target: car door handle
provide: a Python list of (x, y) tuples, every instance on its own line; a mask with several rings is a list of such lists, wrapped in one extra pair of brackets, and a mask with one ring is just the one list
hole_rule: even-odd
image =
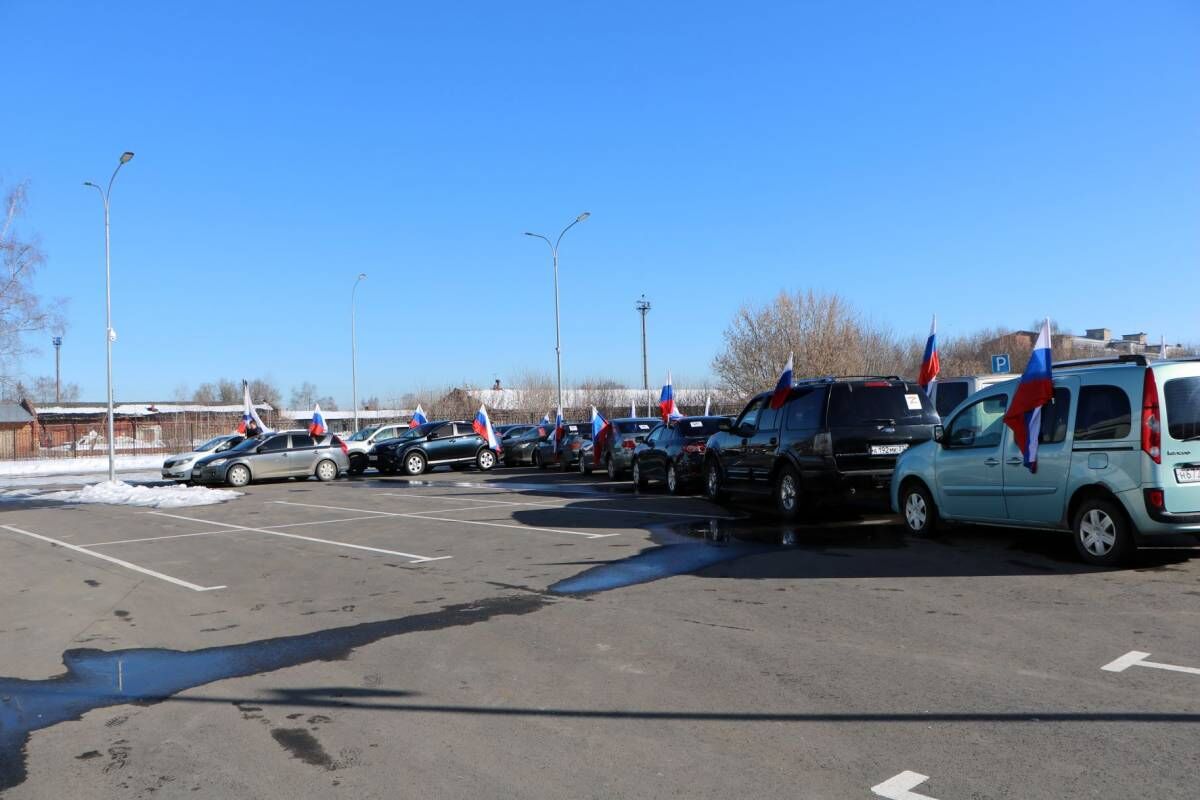
[(1021, 457), (1011, 457), (1006, 460), (1006, 464), (1016, 466), (1022, 465), (1023, 461)]
[(999, 459), (991, 457), (985, 459), (983, 463), (988, 466), (995, 466), (1001, 463)]

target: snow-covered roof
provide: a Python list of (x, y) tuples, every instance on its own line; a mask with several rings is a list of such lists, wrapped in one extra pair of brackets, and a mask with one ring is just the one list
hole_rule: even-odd
[(18, 403), (0, 402), (0, 424), (11, 424), (16, 423), (21, 424), (30, 422), (34, 418)]
[[(413, 415), (413, 409), (376, 409), (374, 410), (359, 410), (358, 415), (359, 420), (380, 420), (407, 419)], [(322, 415), (327, 420), (352, 420), (356, 414), (351, 410), (323, 410)], [(284, 418), (296, 420), (309, 420), (312, 415), (312, 409), (287, 409), (280, 412)]]
[[(118, 403), (114, 405), (114, 414), (121, 416), (149, 416), (157, 414), (186, 413), (207, 413), (240, 414), (243, 409), (241, 404), (229, 404), (209, 405), (185, 403)], [(107, 414), (107, 406), (103, 404), (78, 403), (78, 404), (35, 406), (39, 415), (74, 415)], [(254, 409), (261, 411), (274, 411), (273, 406), (265, 404), (255, 404)]]
[[(595, 401), (596, 397), (603, 397), (606, 402), (623, 405), (633, 402), (639, 405), (649, 402), (657, 404), (661, 387), (656, 387), (649, 390), (637, 388), (585, 389), (563, 389), (563, 406), (569, 408), (577, 408)], [(476, 398), (489, 408), (500, 410), (539, 410), (529, 408), (532, 404), (545, 401), (546, 396), (553, 398), (557, 395), (554, 390), (530, 390), (515, 388), (491, 389), (482, 390), (472, 389), (466, 390), (469, 396)], [(675, 387), (674, 391), (677, 402), (703, 403), (705, 397), (711, 397), (712, 401), (721, 402), (724, 398), (723, 392), (713, 389), (692, 389)]]

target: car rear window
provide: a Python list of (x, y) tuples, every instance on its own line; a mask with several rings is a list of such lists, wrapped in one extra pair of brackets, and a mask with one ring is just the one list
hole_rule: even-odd
[(685, 437), (708, 437), (718, 432), (719, 428), (719, 418), (711, 418), (689, 419), (686, 418), (675, 422), (675, 430)]
[(1122, 439), (1129, 435), (1131, 428), (1131, 410), (1129, 397), (1120, 387), (1109, 385), (1081, 386), (1075, 426), (1075, 441), (1088, 441)]
[(938, 420), (936, 412), (923, 391), (914, 384), (882, 380), (859, 383), (840, 383), (835, 385), (829, 404), (829, 423), (831, 427), (873, 425), (890, 421), (899, 424), (936, 424)]
[(1194, 377), (1179, 378), (1167, 381), (1164, 386), (1165, 411), (1168, 422), (1168, 433), (1172, 439), (1182, 440), (1200, 436), (1200, 376)]
[(626, 434), (645, 434), (650, 432), (656, 425), (656, 423), (635, 420), (633, 421), (622, 421), (616, 423), (616, 427), (619, 433)]

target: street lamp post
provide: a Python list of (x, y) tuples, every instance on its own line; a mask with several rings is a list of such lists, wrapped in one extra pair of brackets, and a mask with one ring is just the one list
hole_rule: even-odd
[(361, 281), (367, 278), (366, 273), (360, 273), (357, 277), (352, 289), (351, 312), (352, 356), (352, 401), (354, 409), (353, 423), (355, 432), (359, 431), (359, 423), (357, 393), (356, 372), (356, 335), (355, 312), (355, 298), (358, 285)]
[(562, 396), (561, 342), (560, 309), (558, 275), (558, 248), (565, 233), (575, 225), (589, 218), (591, 213), (585, 211), (563, 229), (553, 243), (547, 236), (526, 231), (524, 235), (542, 239), (551, 247), (553, 267), (555, 302), (556, 343), (557, 404), (561, 411), (563, 403)]
[(112, 175), (106, 189), (102, 189), (96, 184), (89, 181), (83, 184), (96, 189), (100, 194), (103, 202), (105, 235), (106, 285), (106, 362), (107, 384), (107, 411), (108, 467), (108, 480), (115, 483), (115, 447), (112, 366), (112, 344), (115, 338), (115, 333), (112, 327), (111, 302), (110, 218), (109, 214), (111, 190), (117, 174), (122, 166), (130, 161), (134, 156), (133, 152), (126, 151), (120, 157), (119, 162)]
[(635, 309), (640, 313), (641, 317), (642, 350), (643, 360), (643, 388), (646, 393), (649, 410), (650, 397), (648, 379), (647, 343), (646, 332), (646, 317), (651, 308), (650, 302), (646, 300), (644, 293), (635, 305)]
[(55, 402), (60, 404), (61, 400), (60, 361), (60, 354), (63, 338), (60, 336), (53, 336), (52, 341), (55, 351)]

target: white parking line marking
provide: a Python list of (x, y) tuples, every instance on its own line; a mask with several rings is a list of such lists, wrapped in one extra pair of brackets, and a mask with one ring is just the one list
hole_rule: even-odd
[(2, 525), (2, 529), (43, 541), (100, 559), (117, 565), (194, 591), (201, 592), (228, 588), (224, 585), (204, 587), (103, 554), (93, 552), (82, 547), (7, 525)]
[(1148, 661), (1146, 660), (1151, 654), (1147, 652), (1131, 651), (1100, 668), (1105, 671), (1116, 672), (1122, 672), (1131, 667), (1136, 666), (1200, 675), (1200, 668), (1188, 667)]
[[(95, 543), (87, 543), (81, 546), (93, 547), (137, 543), (193, 537), (219, 535), (233, 532), (228, 530), (208, 531), (140, 538), (110, 541)], [(259, 526), (265, 530), (271, 530), (294, 527), (324, 525), (329, 524), (376, 519), (376, 516), (358, 516), (328, 520), (317, 520), (293, 523)]]
[(928, 780), (929, 776), (906, 770), (871, 788), (872, 793), (890, 800), (937, 800), (929, 796), (911, 791), (915, 787)]
[[(724, 520), (739, 520), (745, 517), (679, 512), (674, 512), (598, 507), (528, 502), (505, 501), (476, 499), (469, 495), (464, 497), (471, 497), (473, 502), (482, 502), (513, 506), (521, 506), (538, 507), (559, 509), (567, 511), (584, 511), (683, 517)], [(380, 492), (379, 495), (391, 497), (405, 498), (420, 497), (420, 495), (407, 495), (400, 493), (394, 493)], [(575, 502), (605, 502), (607, 498), (593, 500), (577, 501)], [(444, 509), (448, 511), (467, 510), (469, 509)]]
[(209, 520), (188, 517), (155, 511), (150, 514), (217, 526), (234, 530), (253, 532), (282, 537), (361, 550), (407, 558), (413, 564), (450, 559), (453, 556), (429, 557), (403, 552), (305, 536), (267, 529), (236, 525)]
[(436, 511), (407, 513), (376, 511), (324, 505), (300, 503), (288, 501), (271, 501), (277, 504), (354, 512), (365, 512), (377, 514), (381, 517), (390, 517), (425, 520), (478, 525), (513, 529), (527, 531), (534, 531), (556, 533), (594, 539), (611, 537), (622, 535), (618, 533), (600, 534), (525, 525), (518, 525), (487, 521), (476, 521), (437, 517), (428, 515), (449, 511), (468, 510), (481, 510), (479, 509), (444, 509)]

